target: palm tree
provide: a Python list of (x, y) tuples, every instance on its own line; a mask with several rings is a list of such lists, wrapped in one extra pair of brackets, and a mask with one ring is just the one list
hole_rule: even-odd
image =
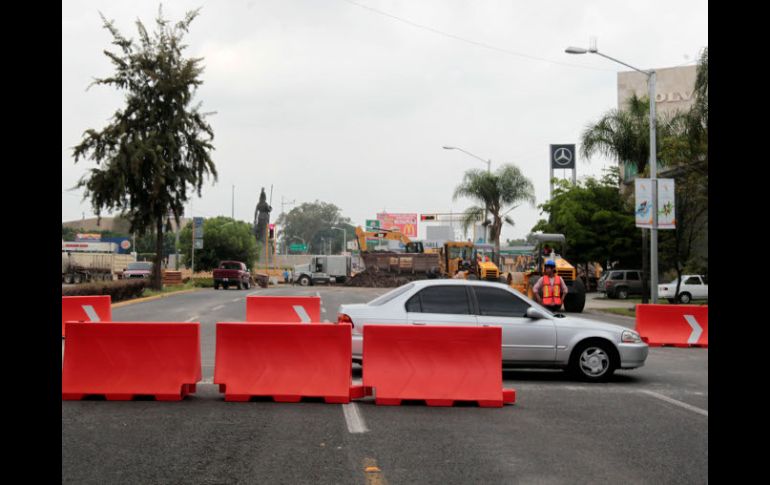
[(581, 141), (582, 146), (581, 153), (585, 159), (590, 159), (593, 155), (598, 154), (613, 158), (633, 165), (639, 173), (643, 173), (649, 162), (649, 143), (650, 139), (649, 116), (649, 101), (648, 97), (638, 98), (635, 93), (627, 102), (626, 109), (615, 109), (611, 110), (601, 117), (599, 121), (586, 127), (582, 134)]
[(512, 225), (515, 223), (507, 214), (524, 202), (535, 204), (534, 188), (532, 182), (522, 174), (519, 168), (511, 164), (505, 164), (494, 173), (476, 169), (472, 169), (465, 172), (462, 183), (455, 189), (454, 200), (464, 196), (481, 203), (464, 210), (463, 227), (466, 231), (468, 227), (485, 216), (485, 210), (489, 211), (492, 217), (492, 221), (484, 220), (484, 226), (490, 225), (490, 238), (494, 240), (497, 263), (499, 265), (500, 237), (503, 221)]

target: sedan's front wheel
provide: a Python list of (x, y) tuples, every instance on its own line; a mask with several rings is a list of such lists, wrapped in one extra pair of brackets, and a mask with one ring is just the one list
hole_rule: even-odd
[(581, 344), (574, 350), (570, 362), (569, 371), (576, 377), (582, 380), (590, 382), (605, 382), (611, 377), (618, 365), (616, 354), (610, 343), (595, 341)]

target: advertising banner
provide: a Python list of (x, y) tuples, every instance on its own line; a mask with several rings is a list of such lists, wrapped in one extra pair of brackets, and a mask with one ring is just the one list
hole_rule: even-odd
[(645, 228), (652, 228), (652, 189), (651, 180), (649, 179), (635, 178), (635, 219), (636, 227)]
[[(658, 183), (658, 201), (657, 205), (658, 213), (658, 229), (675, 229), (675, 186), (674, 179), (657, 179)], [(652, 183), (651, 179), (645, 179), (637, 178), (635, 181), (635, 217), (636, 227), (645, 228), (652, 228), (653, 219), (652, 206)]]
[(674, 179), (658, 179), (658, 229), (676, 229), (675, 208), (675, 183)]
[(380, 222), (380, 227), (384, 229), (397, 229), (406, 236), (412, 238), (417, 238), (418, 213), (401, 214), (383, 213), (378, 213), (377, 218)]

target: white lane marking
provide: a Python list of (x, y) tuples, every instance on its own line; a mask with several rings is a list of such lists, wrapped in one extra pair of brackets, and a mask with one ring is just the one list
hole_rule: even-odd
[(702, 332), (702, 328), (697, 321), (693, 315), (684, 315), (684, 318), (691, 327), (693, 331), (688, 339), (688, 344), (693, 344), (697, 343), (700, 336)]
[(215, 311), (222, 309), (223, 307), (224, 309), (224, 305), (219, 305), (215, 307), (214, 307), (210, 310)]
[(357, 406), (356, 403), (342, 404), (343, 411), (348, 429), (350, 433), (364, 433), (369, 431)]
[(295, 312), (299, 316), (302, 323), (309, 323), (311, 320), (308, 314), (302, 305), (293, 305), (293, 308)]
[(324, 323), (331, 323), (328, 319), (324, 319), (323, 322)]
[(231, 302), (237, 302), (241, 300), (240, 298), (236, 298), (236, 299), (231, 300)]
[(325, 307), (322, 306), (321, 309), (322, 313), (326, 313), (326, 311)]
[(197, 316), (194, 316), (187, 320), (184, 321), (188, 323), (196, 320), (200, 317), (196, 315)]
[(652, 391), (646, 390), (639, 390), (638, 392), (646, 394), (656, 398), (678, 406), (702, 415), (708, 418), (708, 411), (702, 409), (688, 404), (671, 398), (661, 394)]
[(100, 322), (100, 319), (98, 315), (95, 311), (92, 305), (82, 305), (82, 307), (86, 313), (90, 322)]

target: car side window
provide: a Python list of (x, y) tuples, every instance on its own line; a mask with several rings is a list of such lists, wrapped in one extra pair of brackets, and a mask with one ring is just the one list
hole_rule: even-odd
[(506, 291), (494, 288), (478, 287), (474, 287), (473, 290), (476, 296), (479, 308), (479, 315), (489, 316), (510, 317), (524, 317), (529, 306), (527, 303), (516, 296)]
[(707, 276), (701, 276), (701, 280), (702, 279), (704, 285), (707, 285), (708, 284), (708, 280)]
[(407, 312), (417, 313), (421, 312), (420, 295), (416, 294), (410, 298), (407, 302), (405, 306)]
[(426, 288), (420, 292), (415, 296), (419, 296), (421, 309), (420, 312), (425, 313), (450, 314), (470, 314), (471, 312), (465, 286), (437, 286)]
[(626, 273), (627, 277), (626, 275), (627, 280), (639, 281), (640, 279), (639, 273), (638, 272), (630, 271)]
[(624, 276), (622, 271), (616, 271), (611, 273), (610, 278), (612, 280), (622, 280)]
[(697, 276), (693, 276), (686, 279), (684, 284), (691, 285), (699, 285), (701, 284), (700, 280)]

